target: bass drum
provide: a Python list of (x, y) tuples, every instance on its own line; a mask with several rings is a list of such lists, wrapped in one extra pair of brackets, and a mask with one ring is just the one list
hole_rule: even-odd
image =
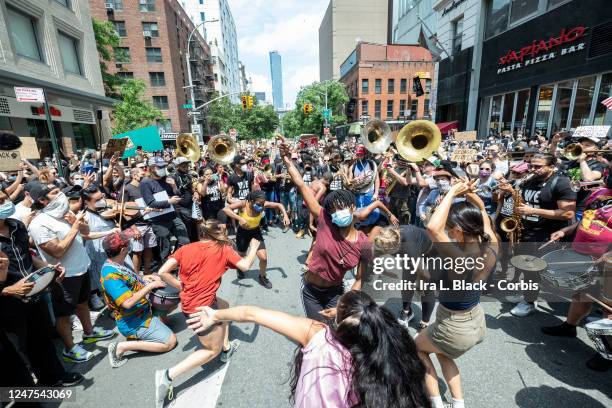
[(176, 309), (180, 302), (179, 294), (180, 290), (170, 286), (162, 288), (157, 288), (150, 293), (149, 297), (152, 307), (153, 315), (164, 318), (169, 314)]
[(576, 293), (592, 286), (595, 284), (597, 270), (590, 256), (580, 254), (572, 250), (562, 249), (545, 254), (542, 258), (548, 265), (546, 269), (541, 272), (542, 279), (554, 288), (567, 292)]

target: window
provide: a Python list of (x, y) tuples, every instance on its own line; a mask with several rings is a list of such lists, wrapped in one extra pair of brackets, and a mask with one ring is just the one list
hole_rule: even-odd
[(595, 85), (596, 79), (595, 75), (590, 77), (582, 78), (578, 80), (577, 90), (576, 92), (570, 128), (575, 128), (579, 126), (587, 126), (591, 124), (589, 122), (590, 118), (591, 108), (595, 92)]
[(120, 62), (127, 63), (131, 62), (131, 56), (129, 47), (118, 47), (114, 49), (115, 59), (116, 62)]
[(9, 34), (16, 54), (25, 57), (40, 61), (42, 61), (42, 55), (39, 43), (37, 28), (37, 23), (35, 19), (27, 15), (17, 11), (7, 6), (7, 17)]
[(605, 99), (612, 96), (612, 73), (602, 75), (601, 84), (595, 111), (594, 125), (612, 125), (612, 110), (606, 108), (601, 102)]
[(379, 119), (381, 118), (381, 102), (380, 100), (376, 100), (375, 103), (375, 117)]
[(149, 74), (151, 86), (155, 87), (164, 86), (166, 85), (164, 72), (149, 72)]
[(113, 5), (114, 10), (123, 10), (123, 0), (105, 0), (105, 4), (106, 3), (114, 4)]
[(147, 62), (162, 62), (162, 59), (161, 48), (153, 47), (148, 47), (147, 46), (146, 51)]
[(504, 95), (504, 102), (501, 120), (500, 132), (507, 131), (511, 131), (512, 119), (513, 112), (514, 108), (514, 103), (515, 93), (514, 92)]
[(567, 127), (567, 121), (570, 109), (573, 90), (574, 80), (565, 81), (558, 84), (556, 98), (552, 129), (554, 133), (559, 130), (565, 130)]
[(172, 123), (171, 119), (159, 119), (155, 121), (158, 128), (161, 133), (167, 133), (172, 132)]
[(529, 107), (529, 102), (530, 90), (523, 90), (518, 92), (518, 95), (516, 105), (516, 111), (514, 119), (514, 127), (513, 131), (515, 130), (519, 131), (524, 134), (526, 129), (527, 114)]
[(388, 100), (387, 103), (387, 113), (386, 117), (389, 118), (393, 118), (393, 114), (394, 102), (393, 100)]
[(423, 116), (425, 117), (429, 117), (430, 115), (429, 107), (430, 103), (429, 99), (425, 99), (424, 102), (424, 111)]
[(510, 17), (510, 22), (511, 24), (521, 20), (537, 12), (538, 10), (540, 0), (513, 0), (511, 10)]
[(388, 79), (388, 92), (389, 94), (393, 94), (394, 92), (395, 83), (394, 79)]
[(570, 0), (548, 0), (548, 9), (550, 9), (562, 4)]
[(431, 79), (427, 79), (426, 77), (425, 82), (425, 92), (426, 94), (430, 94), (431, 90)]
[(153, 96), (153, 104), (159, 109), (166, 110), (169, 108), (168, 103), (168, 97), (166, 96)]
[(204, 0), (199, 0), (199, 4), (202, 5), (204, 4)]
[(78, 47), (78, 41), (75, 39), (63, 33), (59, 32), (59, 47), (64, 69), (67, 72), (73, 73), (78, 75), (82, 74), (79, 58)]
[(70, 4), (69, 0), (56, 0), (54, 1), (68, 8), (70, 8)]
[(205, 14), (204, 12), (200, 12), (200, 19), (203, 23), (205, 20)]
[(10, 117), (6, 116), (0, 116), (0, 130), (7, 130), (12, 131), (12, 127)]
[(418, 113), (418, 100), (412, 100), (411, 103), (411, 108), (410, 115), (412, 118), (416, 118)]
[(382, 80), (380, 79), (376, 79), (375, 82), (375, 93), (377, 94), (381, 94), (382, 92)]
[(361, 103), (361, 115), (366, 116), (364, 115), (369, 115), (369, 107), (368, 100), (362, 100)]
[(462, 48), (463, 21), (463, 16), (453, 22), (452, 25), (453, 34), (452, 43), (452, 55), (456, 55), (460, 53)]
[(148, 31), (149, 32), (151, 37), (159, 37), (158, 24), (155, 22), (143, 22), (142, 24), (143, 28), (143, 32)]
[(401, 79), (400, 82), (400, 94), (406, 94), (407, 90), (407, 79)]
[(155, 0), (139, 0), (140, 7), (140, 11), (143, 12), (151, 12), (155, 11)]
[(552, 107), (553, 85), (546, 85), (540, 87), (538, 97), (538, 101), (536, 109), (536, 114), (534, 126), (534, 130), (540, 130), (543, 134), (547, 133), (549, 117), (550, 117)]
[(126, 26), (124, 21), (114, 21), (115, 29), (117, 33), (118, 36), (123, 37), (127, 37), (127, 35)]
[(486, 37), (490, 37), (498, 34), (502, 32), (507, 28), (510, 10), (510, 4), (511, 0), (491, 0), (488, 5), (486, 28)]
[(369, 80), (367, 79), (362, 79), (362, 94), (368, 94), (369, 90)]
[(116, 75), (124, 80), (132, 80), (134, 79), (134, 75), (133, 72), (123, 71), (119, 71), (121, 72), (117, 72)]
[(405, 117), (406, 115), (406, 100), (402, 100), (404, 99), (400, 100), (399, 109), (399, 116), (401, 117)]

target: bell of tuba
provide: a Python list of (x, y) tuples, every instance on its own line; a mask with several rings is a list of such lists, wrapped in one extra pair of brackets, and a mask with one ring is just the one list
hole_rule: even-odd
[(208, 145), (208, 151), (212, 160), (218, 164), (227, 165), (231, 163), (236, 155), (237, 151), (236, 143), (234, 142), (232, 138), (226, 135), (219, 135), (210, 139)]
[(439, 148), (441, 141), (441, 132), (435, 123), (427, 120), (416, 120), (409, 123), (401, 129), (397, 136), (395, 143), (399, 154), (406, 160), (410, 162), (419, 162), (431, 156)]
[(201, 152), (197, 140), (193, 134), (189, 133), (182, 133), (177, 137), (176, 144), (177, 148), (175, 152), (176, 157), (185, 157), (192, 162), (197, 162), (200, 158)]
[(386, 152), (392, 142), (392, 136), (390, 126), (385, 122), (378, 119), (373, 119), (365, 125), (361, 132), (361, 140), (367, 150), (376, 154)]

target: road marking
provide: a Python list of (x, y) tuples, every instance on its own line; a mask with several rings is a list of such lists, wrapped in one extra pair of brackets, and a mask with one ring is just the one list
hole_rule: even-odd
[(219, 369), (195, 385), (181, 392), (177, 395), (169, 406), (175, 408), (215, 408), (220, 395), (225, 376), (229, 367), (229, 363), (222, 365)]

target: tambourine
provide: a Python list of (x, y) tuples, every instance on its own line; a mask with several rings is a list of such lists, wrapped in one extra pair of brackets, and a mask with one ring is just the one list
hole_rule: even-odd
[(47, 266), (37, 270), (27, 276), (25, 280), (27, 282), (33, 282), (34, 286), (30, 292), (24, 296), (27, 298), (32, 297), (38, 294), (47, 288), (54, 280), (56, 271), (51, 267)]

